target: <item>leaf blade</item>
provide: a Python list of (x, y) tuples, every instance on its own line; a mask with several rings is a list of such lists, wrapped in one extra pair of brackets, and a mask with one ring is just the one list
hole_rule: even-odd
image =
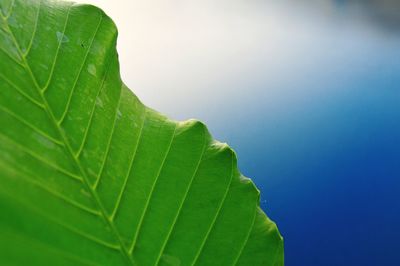
[[(14, 4), (22, 6), (38, 6), (37, 13), (31, 12), (32, 32), (18, 29), (18, 19), (22, 17), (20, 11), (15, 9), (6, 16), (1, 15), (3, 36), (0, 40), (4, 53), (0, 53), (1, 85), (8, 89), (7, 93), (0, 94), (0, 120), (8, 124), (0, 130), (0, 170), (3, 175), (0, 179), (6, 186), (0, 190), (1, 205), (15, 215), (1, 217), (0, 228), (12, 241), (25, 238), (14, 232), (22, 232), (41, 249), (49, 248), (47, 256), (50, 261), (55, 253), (66, 255), (62, 263), (71, 258), (79, 263), (148, 265), (169, 264), (198, 265), (232, 265), (245, 260), (250, 251), (257, 250), (251, 257), (262, 258), (265, 254), (257, 248), (270, 245), (276, 248), (275, 255), (268, 254), (268, 265), (283, 264), (281, 238), (275, 226), (265, 222), (268, 218), (259, 214), (259, 193), (250, 181), (242, 177), (237, 168), (236, 155), (228, 146), (214, 142), (203, 124), (195, 121), (177, 122), (169, 119), (143, 105), (120, 80), (117, 54), (115, 49), (117, 33), (115, 25), (102, 11), (92, 6), (48, 1), (29, 1), (15, 0)], [(32, 110), (36, 102), (36, 112), (48, 117), (34, 120), (31, 112), (24, 112), (13, 100), (23, 98), (29, 102), (27, 110)], [(275, 233), (273, 242), (270, 235), (264, 235), (263, 241), (255, 241), (259, 226)], [(100, 246), (110, 249), (107, 256), (99, 254)], [(31, 258), (46, 259), (46, 251), (39, 256), (32, 253)], [(51, 233), (40, 234), (43, 224)], [(5, 64), (18, 71), (5, 71)], [(27, 226), (25, 219), (31, 219), (34, 224)], [(127, 138), (130, 145), (125, 145), (123, 137)], [(82, 22), (85, 17), (89, 18), (87, 25)], [(17, 99), (13, 89), (20, 93)], [(13, 258), (8, 255), (7, 260), (11, 263)], [(6, 109), (8, 102), (13, 111)], [(21, 162), (26, 157), (29, 164)], [(34, 213), (41, 213), (34, 220)]]

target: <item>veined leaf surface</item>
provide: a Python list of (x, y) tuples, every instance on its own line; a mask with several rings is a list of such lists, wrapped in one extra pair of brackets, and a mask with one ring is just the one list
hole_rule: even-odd
[(65, 2), (30, 0), (0, 0), (1, 15), (0, 24), (0, 251), (0, 265), (283, 265), (283, 242), (275, 224), (268, 219), (259, 207), (259, 193), (251, 181), (239, 173), (235, 154), (227, 145), (214, 141), (203, 124), (194, 120), (179, 122), (171, 120), (142, 104), (120, 79), (118, 59), (116, 48), (117, 30), (111, 19), (96, 7)]

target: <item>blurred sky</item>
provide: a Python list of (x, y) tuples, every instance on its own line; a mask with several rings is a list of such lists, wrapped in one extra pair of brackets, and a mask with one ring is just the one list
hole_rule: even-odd
[(123, 81), (141, 98), (145, 104), (177, 119), (197, 118), (205, 121), (216, 138), (227, 142), (237, 151), (242, 172), (253, 179), (262, 192), (262, 207), (278, 225), (285, 239), (286, 265), (399, 265), (400, 211), (400, 2), (395, 0), (297, 0), (278, 0), (197, 0), (148, 1), (130, 0), (81, 0), (102, 7), (115, 21), (119, 29), (118, 47)]

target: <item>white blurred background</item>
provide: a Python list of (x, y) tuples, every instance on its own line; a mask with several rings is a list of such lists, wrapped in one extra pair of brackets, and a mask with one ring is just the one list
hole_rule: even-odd
[[(123, 80), (146, 104), (177, 119), (196, 118), (214, 122), (208, 113), (229, 112), (224, 105), (238, 105), (255, 110), (258, 104), (279, 105), (306, 100), (304, 90), (299, 91), (300, 83), (308, 84), (316, 69), (328, 64), (334, 67), (330, 71), (347, 71), (353, 64), (352, 60), (367, 60), (367, 55), (379, 46), (380, 33), (363, 20), (364, 16), (377, 16), (374, 12), (370, 15), (370, 10), (393, 9), (393, 1), (366, 1), (369, 12), (360, 12), (360, 1), (308, 1), (214, 0), (189, 1), (177, 0), (170, 1), (154, 0), (149, 1), (131, 0), (79, 0), (79, 2), (90, 3), (100, 6), (113, 18), (119, 29), (118, 47)], [(368, 39), (368, 45), (360, 47), (360, 39)], [(347, 58), (349, 53), (355, 54), (352, 58)], [(343, 61), (347, 62), (345, 66), (338, 65)], [(266, 87), (260, 90), (260, 82)], [(349, 20), (353, 20), (351, 26), (347, 25)], [(282, 94), (284, 88), (290, 90)]]

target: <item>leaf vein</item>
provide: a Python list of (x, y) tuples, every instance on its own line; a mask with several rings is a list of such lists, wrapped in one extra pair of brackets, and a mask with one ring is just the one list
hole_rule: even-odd
[[(74, 157), (74, 153), (69, 143), (64, 131), (61, 129), (60, 124), (56, 119), (35, 77), (28, 63), (24, 57), (24, 66), (31, 78), (33, 83), (41, 97), (44, 104), (46, 112), (53, 122), (54, 126), (59, 132), (65, 144), (65, 149), (69, 154), (72, 160), (76, 165), (81, 173), (83, 177), (83, 182), (89, 190), (95, 202), (98, 206), (106, 223), (110, 226), (112, 232), (119, 243), (121, 244), (119, 249), (124, 257), (130, 264), (135, 265), (135, 264), (132, 258), (129, 254), (128, 251), (124, 245), (119, 233), (112, 222), (108, 218), (104, 207), (95, 191), (91, 187), (87, 175), (79, 161)], [(6, 23), (8, 31), (10, 34), (18, 50), (20, 55), (22, 55), (21, 51), (13, 33), (9, 27), (7, 23)], [(102, 20), (104, 15), (103, 14), (96, 30), (96, 34), (97, 32)], [(93, 43), (94, 36), (91, 42)]]
[(34, 27), (32, 35), (30, 41), (26, 50), (23, 54), (24, 57), (26, 57), (29, 53), (33, 44), (34, 38), (36, 34), (37, 31), (39, 18), (41, 6), (41, 1), (37, 1), (39, 2), (38, 6), (37, 10), (38, 9), (35, 19)]
[(61, 116), (57, 122), (58, 125), (61, 125), (65, 118), (68, 112), (71, 101), (77, 84), (83, 70), (83, 68), (87, 60), (89, 54), (92, 47), (92, 45), (95, 39), (101, 24), (103, 20), (103, 16), (101, 16), (93, 36), (91, 40), (90, 44), (84, 57), (80, 68), (78, 73), (74, 81), (73, 86), (71, 89), (65, 109)]
[(28, 122), (24, 119), (17, 115), (13, 112), (3, 106), (0, 105), (0, 110), (1, 110), (6, 113), (13, 117), (13, 118), (31, 129), (35, 132), (52, 142), (58, 145), (63, 146), (65, 145), (60, 141), (50, 136), (49, 135), (30, 123)]
[(121, 101), (123, 85), (121, 85), (120, 90), (121, 90), (119, 96), (117, 106), (116, 108), (111, 131), (108, 141), (106, 149), (106, 154), (104, 155), (103, 162), (102, 162), (100, 170), (98, 174), (95, 182), (92, 188), (95, 191), (99, 183), (104, 170), (105, 166), (109, 153), (110, 147), (111, 149), (111, 144), (116, 126), (116, 122), (117, 120), (119, 107), (121, 103)]
[(0, 78), (1, 78), (15, 89), (23, 96), (34, 104), (43, 109), (44, 109), (44, 105), (33, 98), (26, 93), (20, 88), (15, 84), (7, 78), (1, 73), (0, 74)]
[(21, 204), (22, 204), (27, 208), (37, 213), (43, 217), (51, 221), (57, 225), (62, 227), (82, 237), (101, 245), (111, 249), (118, 250), (120, 250), (120, 246), (113, 243), (109, 243), (105, 241), (87, 233), (82, 231), (79, 229), (68, 224), (61, 220), (47, 214), (37, 205), (34, 205), (29, 202), (26, 202), (22, 201), (9, 191), (4, 191), (3, 189), (3, 194), (5, 193), (16, 200), (17, 201)]
[[(22, 233), (18, 231), (14, 231), (11, 233), (13, 236), (17, 236), (25, 239), (31, 242), (30, 244), (34, 244), (33, 243), (37, 246), (45, 248), (45, 249), (58, 254), (59, 255), (67, 259), (70, 259), (80, 263), (84, 265), (93, 266), (99, 266), (91, 261), (88, 261), (82, 258), (75, 255), (73, 255), (59, 248), (56, 248), (52, 245), (42, 242), (36, 241), (38, 240), (32, 237), (29, 237), (25, 234)], [(33, 245), (30, 245), (31, 248), (33, 248)]]
[(0, 138), (1, 138), (5, 141), (9, 142), (9, 143), (18, 147), (18, 149), (24, 152), (37, 160), (41, 161), (41, 162), (50, 167), (62, 173), (75, 180), (82, 182), (84, 180), (79, 176), (78, 176), (59, 166), (50, 162), (45, 158), (37, 154), (31, 150), (13, 140), (7, 136), (2, 133), (0, 133)]
[(90, 208), (66, 196), (61, 193), (56, 191), (55, 189), (48, 186), (34, 179), (37, 179), (37, 177), (33, 178), (29, 178), (34, 176), (34, 174), (29, 171), (29, 174), (28, 172), (26, 173), (30, 175), (29, 177), (20, 173), (20, 176), (27, 182), (38, 187), (39, 187), (55, 197), (83, 211), (91, 214), (96, 216), (100, 216), (102, 214), (98, 211)]
[(175, 217), (174, 218), (173, 223), (168, 233), (166, 238), (163, 243), (162, 247), (157, 257), (157, 259), (155, 265), (158, 265), (165, 248), (170, 239), (170, 237), (176, 225), (176, 223), (181, 213), (182, 208), (186, 200), (192, 185), (193, 181), (197, 175), (198, 171), (199, 168), (203, 158), (206, 148), (206, 134), (204, 131), (204, 142), (201, 154), (196, 165), (194, 172), (191, 178), (188, 186), (186, 191), (185, 192), (183, 199), (181, 202)]
[(147, 198), (144, 210), (141, 215), (140, 221), (138, 226), (136, 230), (129, 250), (129, 254), (132, 254), (135, 247), (138, 236), (142, 226), (143, 221), (148, 209), (148, 206), (152, 197), (153, 192), (159, 177), (161, 173), (165, 163), (166, 159), (167, 158), (174, 139), (177, 127), (177, 124), (175, 124), (173, 133), (165, 154), (163, 160), (161, 164), (154, 182), (153, 182), (151, 190), (148, 197)]
[(91, 128), (92, 121), (96, 108), (96, 101), (104, 87), (104, 84), (108, 74), (108, 72), (110, 68), (110, 64), (107, 64), (107, 68), (106, 70), (100, 86), (97, 93), (96, 97), (94, 101), (90, 116), (88, 124), (85, 128), (85, 131), (83, 139), (79, 148), (76, 154), (75, 153), (75, 157), (79, 157), (83, 149), (86, 142), (89, 130), (90, 126)]
[(63, 28), (63, 31), (61, 35), (58, 39), (58, 43), (55, 56), (54, 57), (49, 76), (43, 88), (42, 87), (42, 91), (46, 91), (52, 79), (55, 67), (58, 57), (60, 49), (62, 45), (62, 41), (65, 35), (65, 34), (69, 19), (69, 16), (72, 4), (70, 3), (68, 7), (68, 9), (66, 17)]
[(11, 15), (12, 14), (15, 3), (15, 0), (12, 0), (11, 4), (9, 8), (8, 13), (4, 18), (5, 20), (9, 20), (8, 19)]
[(110, 218), (112, 220), (114, 220), (116, 214), (119, 208), (120, 203), (126, 187), (129, 177), (131, 173), (132, 167), (135, 160), (139, 144), (140, 144), (141, 136), (142, 136), (143, 128), (146, 118), (146, 112), (143, 119), (138, 136), (138, 140), (137, 138), (136, 145), (134, 151), (128, 170), (128, 172), (124, 180), (124, 182), (113, 211)]
[(11, 59), (20, 66), (24, 67), (23, 63), (17, 60), (21, 59), (19, 58), (17, 59), (7, 51), (1, 46), (0, 45), (0, 50)]
[(211, 232), (220, 213), (225, 202), (227, 196), (230, 189), (230, 186), (232, 182), (233, 178), (233, 163), (234, 157), (232, 153), (232, 161), (231, 174), (231, 178), (229, 182), (223, 197), (215, 215), (209, 228), (205, 236), (202, 241), (202, 243), (196, 255), (194, 260), (191, 265), (193, 265), (192, 266), (196, 264), (198, 259)]
[(252, 226), (250, 226), (245, 239), (232, 265), (234, 266), (237, 265), (238, 262), (242, 254), (244, 249), (247, 244), (251, 234), (251, 232), (255, 224), (257, 213), (257, 207), (255, 210), (255, 214), (253, 219)]

